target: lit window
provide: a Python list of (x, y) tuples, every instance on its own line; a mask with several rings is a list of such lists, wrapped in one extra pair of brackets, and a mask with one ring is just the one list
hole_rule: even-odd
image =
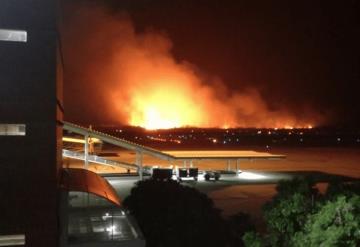
[(24, 124), (0, 124), (0, 136), (25, 136), (26, 134), (26, 125)]
[(0, 41), (4, 41), (21, 42), (27, 42), (27, 32), (22, 30), (14, 30), (4, 29), (0, 29)]
[(12, 246), (16, 245), (17, 246), (21, 245), (21, 246), (25, 245), (25, 235), (23, 234), (17, 234), (15, 235), (0, 235), (0, 246)]

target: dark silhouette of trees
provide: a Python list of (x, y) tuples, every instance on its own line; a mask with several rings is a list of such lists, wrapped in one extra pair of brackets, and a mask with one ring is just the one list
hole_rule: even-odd
[(287, 246), (287, 244), (293, 235), (303, 227), (306, 221), (307, 216), (313, 209), (315, 197), (318, 197), (318, 190), (314, 188), (314, 184), (310, 179), (294, 178), (296, 179), (280, 181), (276, 188), (277, 193), (270, 202), (266, 203), (263, 208), (264, 217), (266, 221), (269, 234), (269, 239), (272, 246)]
[(174, 181), (159, 181), (151, 180), (139, 181), (135, 187), (131, 190), (131, 194), (124, 200), (124, 205), (136, 219), (145, 236), (148, 247), (173, 247), (180, 246), (184, 247), (189, 246), (215, 246), (213, 247), (229, 246), (229, 233), (227, 225), (220, 215), (220, 211), (214, 207), (212, 200), (202, 193), (191, 187), (181, 185)]
[(229, 245), (233, 247), (237, 247), (244, 246), (243, 240), (242, 239), (245, 232), (254, 231), (255, 231), (255, 227), (253, 223), (251, 221), (250, 215), (242, 212), (240, 212), (234, 215), (233, 215), (226, 219), (229, 230)]
[(350, 196), (355, 195), (360, 195), (360, 181), (356, 181), (344, 182), (340, 179), (332, 179), (334, 180), (330, 181), (329, 185), (325, 194), (325, 199), (332, 199), (337, 197), (340, 195)]
[(178, 247), (197, 246), (232, 247), (249, 246), (253, 247), (272, 246), (360, 246), (360, 198), (359, 181), (345, 183), (341, 181), (335, 181), (331, 182), (325, 194), (321, 195), (315, 187), (313, 182), (309, 179), (297, 178), (293, 180), (280, 181), (276, 189), (278, 193), (263, 207), (263, 211), (267, 226), (267, 232), (264, 236), (256, 233), (248, 215), (243, 213), (239, 213), (226, 219), (221, 218), (220, 210), (216, 209), (211, 199), (204, 194), (193, 188), (174, 181), (148, 180), (138, 182), (124, 202), (124, 206), (134, 215), (145, 236), (148, 247), (164, 247), (171, 246)]
[(267, 226), (267, 233), (263, 236), (253, 231), (248, 232), (244, 234), (243, 239), (245, 246), (251, 247), (270, 246), (355, 246), (360, 246), (360, 198), (359, 181), (343, 182), (340, 180), (335, 180), (330, 183), (326, 192), (324, 195), (320, 195), (312, 182), (306, 179), (295, 179), (293, 180), (280, 182), (277, 187), (277, 193), (270, 202), (266, 203), (263, 209), (264, 216)]
[(292, 245), (297, 246), (360, 246), (360, 181), (342, 182), (341, 179), (337, 179), (330, 182), (326, 192), (322, 201), (318, 203), (315, 213), (308, 215), (307, 221), (302, 230), (295, 234), (292, 240)]
[(319, 207), (318, 211), (314, 214), (309, 215), (303, 229), (295, 234), (291, 240), (291, 246), (301, 247), (302, 246), (351, 246), (355, 247), (360, 245), (360, 196), (354, 194), (348, 196), (340, 195), (327, 201)]

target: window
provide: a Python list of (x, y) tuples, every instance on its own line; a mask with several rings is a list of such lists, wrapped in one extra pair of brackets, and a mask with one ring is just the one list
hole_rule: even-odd
[(26, 125), (24, 124), (0, 124), (0, 136), (25, 136), (26, 134)]
[(25, 235), (23, 234), (17, 234), (15, 235), (0, 235), (0, 246), (18, 246), (22, 245), (21, 246), (25, 245)]
[(0, 29), (0, 41), (4, 41), (21, 42), (27, 42), (27, 32), (22, 30), (14, 30), (4, 29)]

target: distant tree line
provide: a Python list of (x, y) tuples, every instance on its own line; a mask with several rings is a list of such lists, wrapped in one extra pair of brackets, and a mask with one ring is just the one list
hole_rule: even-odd
[(212, 200), (206, 195), (191, 187), (182, 185), (174, 181), (157, 181), (152, 179), (138, 182), (129, 195), (124, 201), (124, 205), (136, 219), (146, 239), (147, 247), (184, 247), (197, 246), (236, 247), (245, 246), (249, 247), (284, 246), (360, 246), (360, 189), (359, 182), (347, 183), (337, 181), (331, 182), (325, 194), (320, 194), (311, 180), (307, 179), (297, 179), (280, 182), (276, 187), (277, 193), (263, 208), (263, 214), (266, 224), (266, 234), (257, 233), (249, 215), (241, 212), (226, 219), (221, 216), (221, 211), (215, 207)]

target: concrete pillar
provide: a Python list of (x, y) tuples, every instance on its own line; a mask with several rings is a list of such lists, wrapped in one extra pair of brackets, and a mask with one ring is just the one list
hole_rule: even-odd
[(139, 180), (143, 180), (143, 155), (141, 151), (136, 151), (136, 165), (138, 166)]
[(84, 168), (87, 169), (88, 169), (89, 157), (89, 145), (88, 141), (89, 137), (89, 134), (86, 134), (84, 137), (84, 142), (85, 140), (84, 145)]
[(67, 245), (68, 235), (68, 222), (69, 214), (68, 216), (69, 208), (68, 209), (69, 201), (69, 195), (68, 197), (69, 192), (64, 190), (60, 190), (59, 192), (60, 196), (59, 207), (59, 214), (60, 227), (59, 238), (59, 246), (61, 247), (65, 247), (69, 245)]
[(183, 162), (183, 166), (185, 169), (187, 165), (187, 161), (185, 159)]
[(193, 160), (190, 160), (190, 166), (192, 169), (193, 165)]
[(227, 160), (227, 171), (230, 171), (231, 169), (231, 160)]
[(239, 169), (239, 165), (240, 161), (238, 158), (236, 161), (236, 173)]

